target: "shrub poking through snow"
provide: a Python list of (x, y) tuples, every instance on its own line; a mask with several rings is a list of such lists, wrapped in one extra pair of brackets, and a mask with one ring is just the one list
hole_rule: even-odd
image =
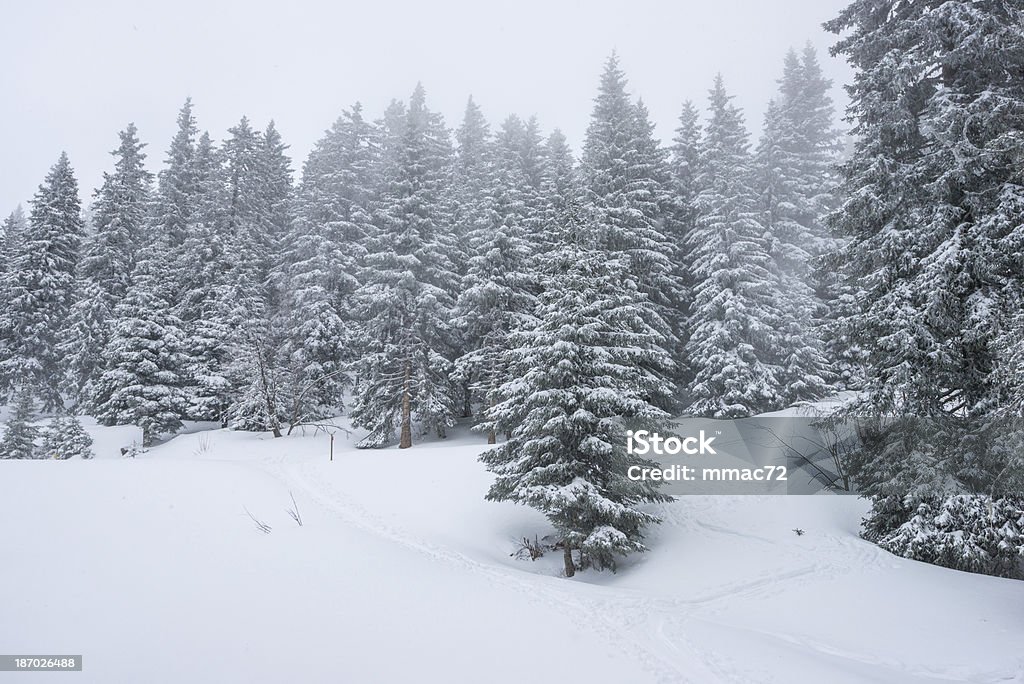
[(1024, 579), (1024, 498), (995, 498), (985, 495), (960, 494), (949, 497), (939, 503), (923, 503), (918, 506), (916, 514), (908, 521), (879, 541), (879, 545), (897, 555), (959, 570), (1011, 578)]
[(55, 417), (49, 427), (45, 429), (42, 450), (41, 454), (43, 458), (51, 458), (61, 460), (65, 460), (77, 457), (85, 459), (93, 458), (92, 445), (92, 439), (84, 429), (80, 421), (73, 415)]

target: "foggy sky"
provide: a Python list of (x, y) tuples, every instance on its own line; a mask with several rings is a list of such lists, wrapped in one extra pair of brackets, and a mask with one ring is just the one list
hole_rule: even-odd
[(671, 139), (682, 101), (690, 98), (703, 108), (715, 73), (720, 71), (735, 102), (745, 110), (748, 129), (757, 136), (766, 104), (775, 94), (785, 52), (810, 40), (817, 48), (825, 73), (835, 81), (833, 97), (840, 109), (847, 103), (840, 86), (849, 80), (849, 67), (826, 52), (835, 39), (819, 26), (847, 4), (847, 0), (558, 1), (520, 0), (516, 2), (428, 0), (396, 2), (220, 2), (209, 0), (59, 2), (54, 0), (3, 0), (0, 23), (0, 220), (19, 203), (26, 204), (62, 149), (68, 151), (86, 206), (113, 161), (108, 153), (118, 145), (117, 132), (134, 120), (147, 147), (149, 169), (159, 169), (174, 131), (176, 114), (187, 95), (193, 98), (198, 124), (219, 141), (244, 113), (260, 129), (272, 118), (286, 141), (297, 173), (309, 149), (347, 105), (361, 100), (366, 118), (375, 120), (392, 98), (407, 99), (418, 80), (425, 85), (429, 106), (443, 113), (450, 128), (457, 126), (470, 93), (495, 127), (508, 114), (537, 115), (544, 132), (560, 127), (579, 150), (603, 65), (614, 48), (635, 95), (644, 98), (663, 140)]

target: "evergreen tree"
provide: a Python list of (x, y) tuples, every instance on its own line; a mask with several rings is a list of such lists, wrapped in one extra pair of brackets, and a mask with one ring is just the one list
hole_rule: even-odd
[(858, 309), (848, 313), (844, 325), (852, 344), (862, 350), (866, 364), (865, 399), (874, 411), (916, 415), (985, 415), (1002, 401), (993, 373), (1002, 321), (1019, 308), (1021, 280), (1019, 212), (1024, 196), (1020, 165), (1024, 119), (1024, 38), (1020, 31), (1020, 9), (994, 0), (965, 4), (880, 3), (857, 0), (826, 26), (835, 33), (847, 33), (834, 48), (857, 69), (848, 112), (856, 142), (852, 158), (842, 167), (844, 203), (830, 218), (830, 225), (846, 241), (831, 262), (846, 284), (857, 288)]
[(36, 451), (35, 440), (39, 432), (33, 423), (35, 419), (35, 400), (31, 391), (27, 386), (23, 385), (14, 392), (15, 399), (12, 413), (5, 426), (3, 434), (0, 438), (0, 459), (31, 459), (36, 457)]
[(27, 229), (27, 222), (20, 204), (4, 221), (0, 228), (0, 278), (9, 270), (13, 256), (18, 246), (24, 238), (24, 234)]
[[(531, 205), (540, 188), (532, 188), (528, 175), (529, 167), (524, 162), (524, 147), (532, 146), (529, 130), (518, 117), (512, 116), (504, 122), (492, 146), (489, 166), (480, 172), (484, 175), (481, 190), (481, 214), (478, 224), (465, 240), (473, 247), (455, 310), (455, 321), (462, 333), (466, 351), (456, 360), (454, 377), (468, 386), (487, 407), (497, 401), (497, 390), (507, 379), (507, 341), (512, 332), (529, 321), (535, 305), (536, 277), (530, 270), (534, 249), (528, 237), (528, 222), (535, 210)], [(488, 443), (495, 443), (496, 435), (492, 430), (488, 435)]]
[(698, 415), (737, 418), (777, 408), (783, 403), (773, 359), (777, 351), (776, 329), (781, 318), (779, 307), (782, 301), (778, 273), (764, 241), (764, 229), (758, 220), (755, 192), (751, 186), (750, 155), (741, 112), (731, 104), (720, 75), (710, 93), (711, 114), (701, 145), (697, 184), (700, 190), (695, 202), (700, 213), (687, 245), (694, 282), (693, 297), (686, 354), (695, 375), (689, 385), (690, 411)]
[(493, 202), (489, 193), (493, 191), (493, 144), (490, 128), (480, 108), (471, 97), (468, 101), (462, 122), (455, 135), (457, 145), (453, 165), (450, 189), (452, 197), (452, 222), (454, 235), (458, 238), (456, 270), (463, 275), (475, 247), (469, 242), (492, 225), (491, 209)]
[[(698, 182), (700, 171), (701, 127), (699, 110), (689, 101), (685, 101), (683, 105), (670, 154), (670, 171), (674, 200), (673, 206), (674, 214), (673, 218), (677, 225), (675, 232), (680, 248), (688, 235), (695, 227), (698, 213), (696, 199), (699, 191)], [(685, 251), (680, 255), (686, 257)]]
[(24, 231), (0, 283), (0, 301), (4, 302), (0, 316), (0, 338), (7, 341), (0, 363), (0, 393), (6, 394), (15, 385), (30, 385), (38, 390), (44, 410), (61, 405), (60, 382), (62, 366), (57, 344), (66, 323), (74, 292), (74, 278), (83, 232), (77, 183), (66, 154), (62, 153), (58, 161), (51, 169), (33, 199), (28, 226)]
[(457, 277), (450, 259), (452, 236), (444, 232), (451, 221), (444, 198), (451, 165), (451, 150), (448, 132), (439, 116), (426, 107), (424, 89), (418, 85), (403, 116), (394, 104), (386, 115), (382, 150), (383, 182), (375, 214), (378, 233), (375, 249), (365, 258), (364, 280), (355, 298), (360, 355), (356, 365), (355, 399), (352, 412), (353, 424), (371, 430), (361, 446), (381, 446), (391, 441), (398, 427), (402, 449), (411, 446), (413, 420), (443, 437), (456, 416), (457, 393), (449, 376), (456, 337), (451, 325), (452, 294), (457, 286)]
[(581, 171), (584, 208), (597, 218), (595, 225), (601, 230), (600, 246), (614, 254), (624, 255), (629, 263), (631, 276), (656, 307), (660, 318), (671, 326), (664, 331), (667, 346), (677, 347), (680, 324), (677, 314), (683, 290), (672, 261), (673, 246), (661, 229), (670, 206), (667, 163), (663, 151), (653, 135), (653, 127), (643, 104), (631, 102), (626, 91), (626, 80), (615, 54), (606, 63), (584, 144)]
[(266, 227), (262, 213), (266, 206), (263, 193), (264, 165), (264, 145), (261, 133), (253, 129), (248, 119), (244, 116), (237, 125), (228, 130), (230, 136), (222, 145), (221, 154), (224, 167), (226, 236), (231, 267), (230, 283), (237, 287), (251, 309), (262, 308), (266, 303), (264, 286), (268, 259), (263, 231)]
[(184, 340), (180, 320), (174, 315), (169, 293), (174, 290), (164, 269), (168, 247), (164, 245), (151, 245), (140, 254), (132, 276), (132, 284), (125, 298), (116, 308), (109, 340), (104, 351), (105, 369), (96, 382), (92, 404), (95, 416), (104, 425), (137, 425), (142, 431), (142, 447), (151, 446), (158, 436), (179, 429), (185, 410), (186, 399), (183, 389), (185, 378)]
[(105, 173), (102, 187), (97, 190), (93, 211), (93, 230), (84, 241), (76, 282), (77, 300), (72, 307), (67, 328), (60, 349), (67, 371), (67, 393), (80, 402), (91, 395), (92, 385), (102, 368), (101, 355), (105, 345), (109, 318), (114, 308), (127, 292), (137, 249), (142, 243), (149, 206), (149, 197), (152, 175), (143, 166), (146, 155), (142, 151), (145, 145), (139, 142), (135, 125), (131, 123), (120, 135), (120, 146), (112, 153), (116, 160), (113, 173)]
[(288, 411), (292, 398), (286, 392), (290, 387), (283, 376), (283, 370), (275, 361), (281, 347), (283, 334), (274, 324), (277, 319), (266, 316), (263, 311), (253, 311), (240, 285), (224, 289), (226, 297), (221, 303), (221, 317), (228, 322), (233, 333), (229, 348), (230, 360), (225, 372), (232, 386), (232, 402), (228, 409), (228, 425), (235, 429), (251, 431), (271, 431), (275, 437), (282, 437), (281, 425), (290, 418)]
[(543, 214), (543, 222), (539, 236), (534, 236), (533, 243), (538, 254), (547, 253), (556, 246), (558, 230), (570, 220), (571, 213), (580, 191), (573, 154), (563, 133), (556, 128), (549, 136), (545, 144), (543, 173), (541, 183), (541, 195), (544, 201)]
[(614, 568), (616, 556), (643, 550), (643, 528), (658, 519), (636, 508), (638, 504), (665, 499), (649, 484), (628, 480), (625, 473), (630, 460), (625, 451), (627, 427), (659, 425), (668, 416), (653, 403), (674, 393), (664, 374), (672, 369), (661, 332), (647, 323), (654, 312), (646, 297), (628, 276), (629, 264), (623, 256), (614, 257), (594, 243), (594, 226), (582, 226), (577, 219), (563, 228), (564, 247), (549, 257), (547, 286), (537, 310), (538, 325), (515, 332), (509, 358), (512, 369), (500, 392), (502, 400), (488, 410), (485, 428), (511, 434), (508, 441), (480, 456), (496, 479), (487, 496), (488, 500), (521, 502), (545, 513), (563, 540), (566, 576), (572, 576), (578, 567)]
[(280, 264), (280, 253), (291, 232), (293, 219), (292, 202), (292, 178), (291, 161), (287, 155), (288, 146), (284, 142), (273, 121), (270, 121), (260, 139), (258, 177), (259, 205), (257, 212), (259, 224), (253, 237), (254, 243), (250, 248), (259, 267), (255, 274), (255, 280), (264, 284), (268, 288), (269, 306), (273, 309), (279, 307), (282, 294), (274, 289), (269, 278), (273, 268)]
[(92, 447), (93, 441), (75, 415), (63, 415), (54, 418), (44, 432), (41, 457), (63, 460), (79, 457), (85, 459), (93, 458)]
[(174, 312), (184, 329), (184, 344), (186, 387), (186, 415), (193, 420), (216, 421), (226, 426), (228, 409), (235, 395), (235, 388), (229, 377), (234, 330), (225, 316), (224, 302), (230, 289), (232, 271), (230, 243), (225, 218), (227, 202), (218, 155), (209, 135), (204, 132), (196, 144), (193, 163), (194, 177), (194, 195), (191, 201), (193, 207), (185, 240), (172, 253), (176, 273), (173, 279), (176, 288)]
[(813, 48), (807, 47), (802, 61), (793, 50), (786, 56), (779, 98), (769, 104), (763, 131), (754, 162), (763, 225), (767, 232), (769, 250), (775, 260), (781, 281), (781, 292), (785, 298), (778, 330), (778, 378), (784, 400), (788, 403), (818, 399), (827, 394), (829, 370), (823, 354), (818, 323), (824, 312), (824, 306), (816, 291), (812, 270), (813, 261), (824, 252), (827, 244), (826, 231), (820, 223), (830, 207), (837, 136), (831, 125), (831, 101), (827, 93), (831, 83), (822, 76)]
[[(827, 262), (841, 284), (855, 292), (856, 307), (843, 312), (842, 330), (864, 361), (864, 388), (853, 411), (888, 417), (877, 438), (885, 448), (864, 449), (858, 456), (857, 485), (872, 499), (873, 509), (865, 524), (866, 534), (883, 542), (916, 515), (925, 529), (932, 524), (931, 515), (957, 507), (941, 500), (960, 493), (998, 493), (1007, 477), (1019, 471), (1019, 448), (997, 449), (986, 436), (995, 414), (1015, 411), (1014, 393), (1021, 390), (1009, 336), (1017, 334), (1022, 278), (1021, 248), (1024, 242), (1020, 219), (1024, 198), (1022, 168), (1024, 117), (1024, 43), (1020, 8), (994, 0), (965, 3), (905, 3), (856, 0), (825, 27), (843, 36), (834, 49), (857, 69), (848, 114), (856, 141), (851, 159), (842, 166), (843, 205), (829, 217), (830, 227), (845, 241)], [(946, 532), (929, 538), (941, 544)], [(936, 557), (918, 549), (919, 557)]]
[(195, 117), (192, 112), (192, 98), (188, 98), (179, 113), (177, 121), (178, 127), (167, 154), (164, 169), (159, 173), (154, 220), (154, 238), (167, 240), (168, 245), (175, 248), (182, 244), (189, 234), (189, 226), (192, 216), (196, 182), (194, 160), (198, 131)]
[(281, 284), (284, 302), (281, 314), (286, 337), (280, 352), (280, 363), (286, 375), (293, 404), (289, 409), (293, 419), (314, 420), (334, 415), (342, 409), (342, 391), (351, 382), (346, 367), (352, 360), (352, 295), (358, 287), (358, 264), (366, 255), (369, 240), (373, 233), (370, 211), (373, 153), (371, 147), (372, 128), (362, 117), (361, 105), (356, 104), (339, 118), (312, 152), (304, 167), (302, 181), (298, 189), (294, 222), (284, 248), (283, 263), (274, 276)]
[[(28, 229), (27, 220), (20, 205), (5, 220), (0, 229), (0, 305), (7, 306), (8, 273), (12, 269), (14, 256), (19, 250)], [(5, 336), (0, 335), (0, 361), (9, 357), (13, 353), (11, 347), (14, 340)], [(4, 396), (2, 381), (2, 376), (0, 376), (0, 399)], [(0, 314), (1, 322), (4, 314)]]

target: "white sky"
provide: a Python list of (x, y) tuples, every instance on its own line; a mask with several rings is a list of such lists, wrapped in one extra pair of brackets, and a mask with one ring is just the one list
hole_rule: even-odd
[(181, 103), (191, 94), (200, 126), (218, 140), (244, 113), (260, 128), (272, 117), (291, 149), (294, 169), (299, 170), (306, 153), (344, 108), (359, 99), (368, 118), (377, 118), (391, 98), (406, 99), (418, 80), (425, 85), (429, 105), (443, 113), (450, 127), (457, 126), (468, 95), (472, 94), (494, 126), (509, 113), (536, 114), (545, 132), (559, 126), (577, 149), (585, 131), (600, 72), (612, 48), (617, 50), (634, 94), (644, 99), (663, 139), (670, 139), (682, 100), (692, 99), (702, 106), (715, 73), (721, 71), (756, 136), (767, 101), (774, 95), (785, 51), (811, 41), (834, 84), (837, 104), (846, 106), (841, 84), (850, 80), (849, 66), (826, 53), (834, 38), (819, 26), (847, 4), (846, 0), (633, 0), (626, 2), (567, 0), (498, 2), (483, 0), (328, 1), (106, 0), (79, 2), (48, 0), (1, 0), (0, 33), (0, 218), (28, 200), (62, 149), (68, 152), (87, 204), (109, 165), (119, 129), (134, 120), (147, 147), (153, 171), (162, 163)]

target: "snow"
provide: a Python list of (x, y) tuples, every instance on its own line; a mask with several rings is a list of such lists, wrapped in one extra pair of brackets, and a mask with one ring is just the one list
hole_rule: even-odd
[[(617, 574), (584, 571), (571, 580), (560, 577), (561, 555), (552, 551), (536, 562), (512, 558), (518, 539), (551, 533), (543, 517), (527, 508), (483, 501), (491, 477), (475, 459), (484, 447), (481, 435), (458, 432), (453, 439), (416, 444), (412, 449), (355, 450), (357, 437), (337, 433), (332, 463), (324, 432), (281, 438), (220, 430), (195, 430), (128, 460), (117, 449), (138, 436), (129, 428), (103, 428), (87, 422), (97, 456), (93, 461), (0, 461), (0, 537), (4, 544), (0, 574), (0, 649), (6, 653), (82, 653), (85, 667), (78, 675), (32, 675), (33, 682), (73, 677), (76, 682), (624, 682), (748, 682), (813, 683), (1024, 682), (1024, 593), (1019, 582), (962, 573), (897, 558), (858, 538), (857, 529), (867, 503), (850, 496), (686, 497), (653, 509), (665, 519), (648, 539), (651, 552), (627, 559)], [(287, 516), (293, 494), (304, 524), (300, 528)], [(260, 534), (246, 511), (273, 528)], [(0, 683), (26, 677), (0, 672)]]

